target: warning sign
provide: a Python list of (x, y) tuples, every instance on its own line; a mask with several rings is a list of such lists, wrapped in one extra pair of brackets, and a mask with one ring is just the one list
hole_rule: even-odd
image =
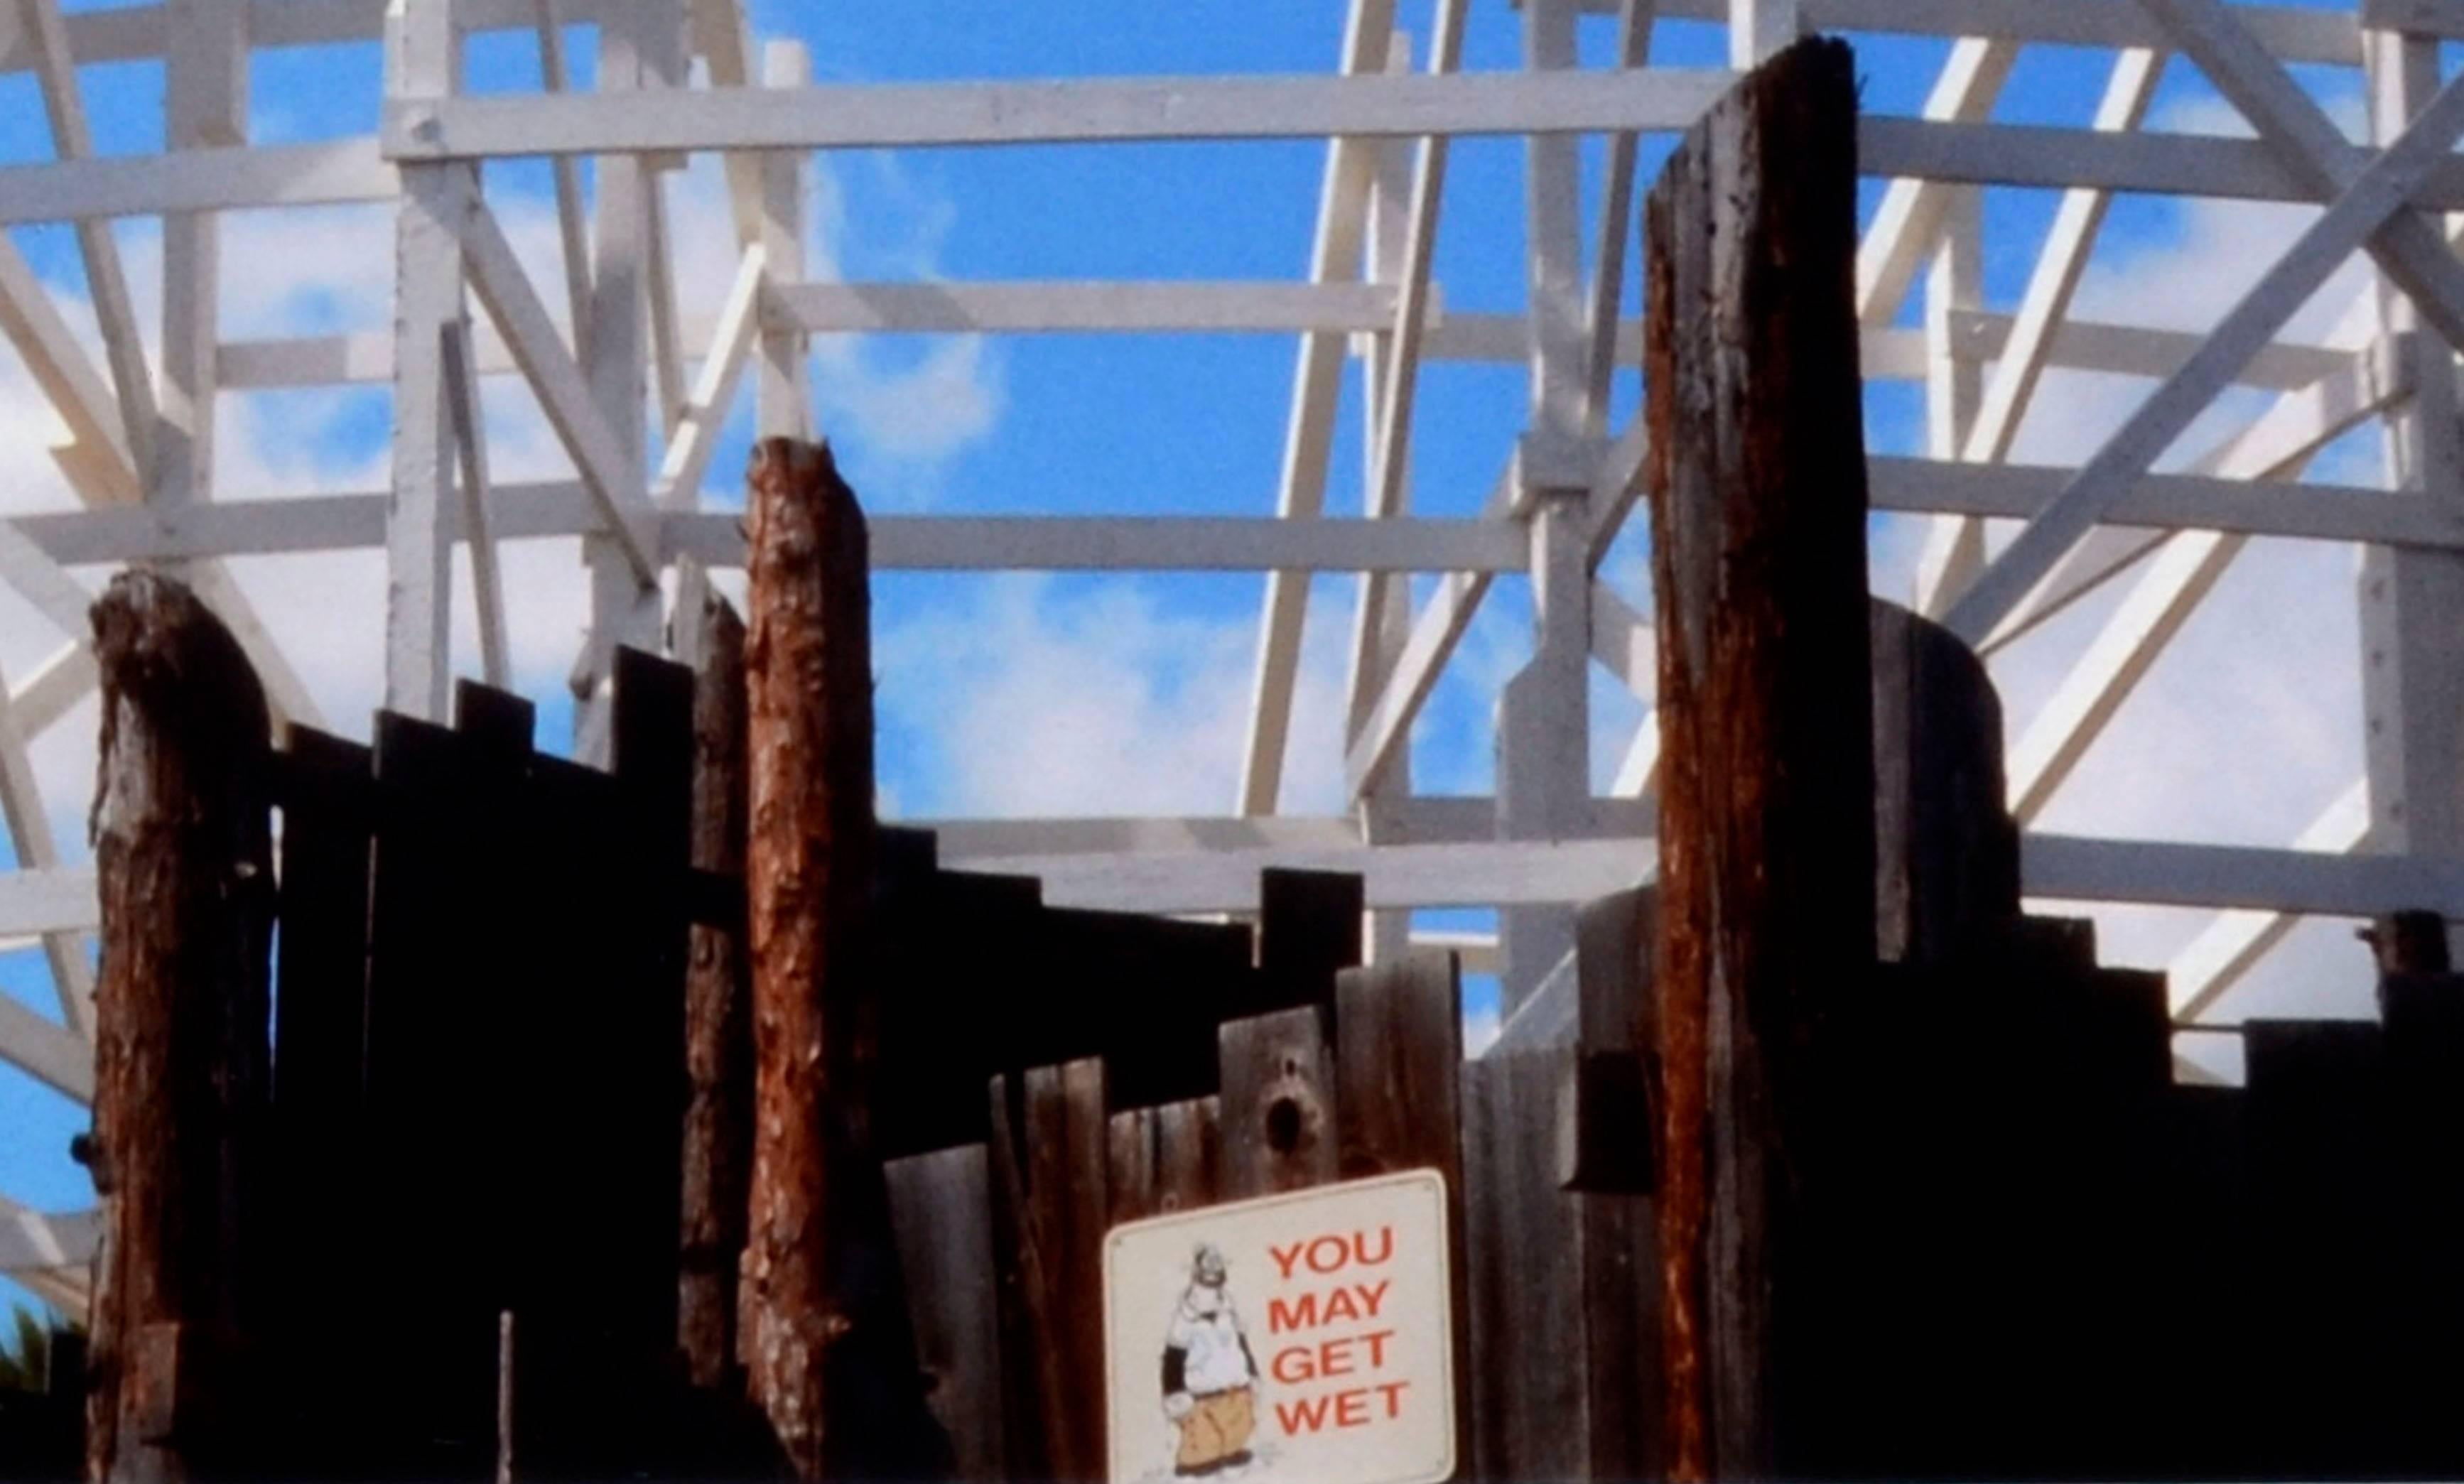
[(1445, 1186), (1439, 1172), (1423, 1169), (1162, 1216), (1113, 1229), (1104, 1248), (1111, 1478), (1117, 1483), (1201, 1478), (1347, 1484), (1431, 1484), (1453, 1473), (1455, 1436)]

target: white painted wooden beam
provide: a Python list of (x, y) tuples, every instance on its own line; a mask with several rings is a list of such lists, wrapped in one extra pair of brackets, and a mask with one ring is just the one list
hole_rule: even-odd
[[(1374, 907), (1424, 907), (1574, 903), (1636, 884), (1652, 876), (1657, 849), (1648, 838), (1508, 841), (1318, 848), (1266, 847), (1115, 854), (986, 855), (949, 860), (954, 867), (1039, 877), (1050, 905), (1151, 912), (1255, 911), (1260, 870), (1271, 866), (1360, 873)], [(2253, 906), (2319, 915), (2367, 917), (2406, 907), (2464, 915), (2464, 861), (2031, 835), (2022, 838), (2022, 889), (2034, 899), (2194, 906)]]
[(1408, 738), (1409, 729), (1493, 579), (1489, 574), (1457, 571), (1446, 574), (1414, 622), (1410, 634), (1375, 703), (1365, 711), (1359, 731), (1346, 753), (1346, 780), (1349, 793), (1355, 797), (1373, 789)]
[(95, 689), (99, 677), (89, 647), (81, 641), (73, 641), (55, 651), (9, 692), (7, 707), (22, 733), (30, 740), (41, 734)]
[[(2063, 194), (2004, 344), (1995, 348), (2000, 359), (1955, 454), (1969, 463), (1995, 464), (2007, 460), (2046, 367), (2052, 361), (2073, 300), (2111, 199), (2108, 192), (2074, 188)], [(1914, 608), (1927, 618), (1940, 618), (1985, 564), (1983, 524), (1971, 517), (1945, 517), (1935, 520), (1920, 568)], [(2162, 53), (2133, 48), (2120, 55), (2091, 126), (2101, 132), (2124, 133), (2140, 127), (2164, 69)]]
[[(1894, 33), (1955, 38), (1987, 34), (2024, 43), (2045, 43), (2110, 50), (2166, 45), (2163, 30), (2130, 0), (1799, 0), (1801, 25), (1805, 30)], [(2276, 5), (2238, 6), (2255, 34), (2276, 55), (2288, 61), (2351, 67), (2361, 63), (2360, 31), (2351, 12)], [(1730, 0), (1661, 0), (1661, 12), (1669, 18), (1719, 22), (1727, 20)], [(1584, 9), (1595, 13), (1615, 13), (1619, 0), (1584, 0)], [(2446, 0), (2365, 0), (2365, 5), (2442, 3)]]
[(80, 458), (63, 462), (64, 472), (86, 476), (77, 482), (77, 492), (87, 504), (135, 500), (142, 489), (128, 447), (117, 399), (98, 373), (47, 291), (5, 231), (0, 231), (0, 331), (15, 347), (29, 374), (59, 418)]
[(2464, 862), (2421, 856), (2367, 856), (2311, 851), (2031, 835), (2022, 837), (2022, 883), (2027, 895), (2038, 899), (2187, 906), (2247, 906), (2315, 915), (2368, 917), (2402, 909), (2430, 909), (2450, 917), (2464, 917)]
[[(2299, 393), (2280, 397), (2265, 413), (2193, 465), (2191, 472), (2259, 484), (2293, 482), (2329, 442), (2410, 397), (2410, 336), (2385, 341)], [(2157, 549), (2166, 536), (2109, 523), (2093, 529), (1980, 648), (1989, 657), (2020, 638)], [(2455, 525), (2457, 515), (2413, 494), (2378, 495), (2374, 498), (2407, 503), (2440, 526)], [(2171, 539), (2193, 540), (2206, 533), (2187, 532)], [(2219, 528), (2237, 538), (2255, 533)], [(2174, 569), (2177, 578), (2194, 569)]]
[(681, 420), (670, 437), (653, 488), (653, 502), (663, 508), (691, 508), (697, 502), (703, 478), (750, 357), (759, 325), (759, 312), (766, 288), (766, 251), (759, 242), (744, 250), (736, 275), (714, 328), (694, 384), (688, 397)]
[[(1879, 326), (1891, 323), (1940, 232), (1949, 197), (1944, 186), (1920, 179), (1903, 178), (1891, 181), (1859, 245), (1858, 259), (1858, 314), (1862, 325)], [(1978, 122), (1987, 120), (2017, 58), (2017, 44), (1998, 37), (1973, 35), (1956, 41), (1924, 106), (1921, 117), (1933, 121)]]
[(473, 288), (486, 307), (600, 509), (603, 530), (614, 538), (639, 585), (655, 587), (658, 564), (649, 525), (647, 493), (639, 468), (626, 456), (625, 447), (591, 397), (580, 366), (557, 338), (554, 325), (491, 210), (475, 200), (451, 223), (461, 240)]
[[(1246, 816), (1272, 815), (1278, 807), (1309, 595), (1307, 578), (1282, 573), (1268, 577), (1262, 601), (1259, 643), (1235, 808)], [(1322, 513), (1346, 341), (1338, 334), (1316, 332), (1303, 336), (1297, 351), (1274, 510), (1281, 519), (1308, 519)], [(1361, 261), (1375, 158), (1368, 141), (1340, 136), (1328, 140), (1307, 279), (1311, 287), (1353, 283), (1362, 277)], [(1336, 81), (1365, 81), (1387, 63), (1394, 35), (1395, 0), (1350, 0)]]
[(1656, 858), (1650, 840), (1597, 840), (1549, 842), (1473, 842), (1327, 848), (1274, 848), (1153, 854), (976, 857), (949, 862), (954, 867), (1039, 877), (1047, 905), (1145, 912), (1256, 912), (1260, 871), (1277, 867), (1361, 874), (1370, 908), (1572, 904), (1635, 884), (1649, 875)]
[[(1393, 519), (1407, 511), (1409, 460), (1422, 341), (1428, 314), (1433, 260), (1450, 142), (1433, 135), (1418, 142), (1404, 212), (1392, 323), (1382, 341), (1385, 359), (1375, 382), (1363, 514), (1373, 520)], [(1383, 673), (1382, 642), (1389, 617), (1386, 576), (1365, 571), (1355, 596), (1346, 684), (1346, 715), (1361, 718)], [(1440, 0), (1428, 66), (1433, 75), (1450, 74), (1460, 67), (1466, 0)]]
[(172, 212), (380, 202), (392, 199), (398, 189), (397, 174), (372, 137), (292, 145), (270, 145), (94, 158), (80, 161), (0, 167), (0, 226)]
[(37, 1212), (0, 1196), (0, 1272), (14, 1275), (33, 1271), (85, 1267), (91, 1264), (100, 1236), (100, 1212), (91, 1210), (50, 1214)]
[[(2220, 0), (2142, 0), (2174, 40), (2257, 131), (2260, 142), (2321, 202), (2333, 201), (2328, 217), (2364, 189), (2409, 193), (2435, 165), (2455, 166), (2447, 123), (2457, 108), (2449, 94), (2419, 99), (2419, 115), (2379, 136), (2386, 148), (2371, 164), (2356, 171), (2346, 162), (2347, 140), (2323, 110)], [(2415, 311), (2455, 346), (2464, 346), (2464, 267), (2444, 236), (2419, 216), (2399, 209), (2368, 242), (2372, 257), (2413, 302)], [(2357, 215), (2366, 220), (2377, 213), (2366, 199), (2353, 203)], [(2333, 241), (2332, 233), (2305, 234), (2305, 240)]]
[[(89, 1041), (30, 1010), (9, 995), (0, 994), (0, 1058), (78, 1103), (90, 1102), (94, 1089), (94, 1049)], [(14, 894), (11, 888), (27, 872), (0, 874), (0, 898)]]
[[(1593, 437), (1605, 436), (1609, 424), (1608, 401), (1617, 356), (1623, 288), (1636, 215), (1635, 195), (1640, 136), (1630, 130), (1610, 135), (1604, 175), (1604, 198), (1597, 216), (1590, 295), (1586, 305), (1585, 409), (1584, 432)], [(1631, 71), (1646, 67), (1659, 0), (1620, 0), (1615, 66)]]
[[(591, 289), (589, 246), (578, 159), (563, 155), (551, 163), (570, 323), (578, 339), (585, 331)], [(535, 0), (534, 29), (539, 53), (544, 92), (556, 94), (567, 91), (570, 86), (559, 0)]]
[(477, 375), (471, 365), (470, 328), (467, 317), (446, 328), (442, 362), (444, 389), (460, 471), (462, 539), (468, 544), (473, 576), (473, 595), (481, 651), (483, 682), (504, 689), (512, 685), (504, 600), (496, 544), (488, 523), (491, 491), (484, 413), (479, 399)]
[(1399, 310), (1393, 286), (1353, 283), (1039, 282), (811, 283), (776, 286), (765, 297), (764, 321), (781, 320), (813, 334), (1093, 332), (1336, 334), (1390, 329)]
[[(1188, 570), (1329, 572), (1521, 571), (1529, 556), (1514, 526), (1493, 519), (1408, 518), (1382, 524), (1319, 517), (1280, 533), (1273, 519), (1249, 517), (881, 516), (874, 521), (876, 566), (906, 569)], [(363, 492), (222, 500), (208, 508), (160, 515), (126, 509), (26, 514), (10, 521), (55, 562), (73, 567), (132, 560), (346, 550), (384, 544), (385, 495)], [(2418, 496), (2327, 485), (2260, 485), (2211, 476), (2150, 476), (2108, 514), (2108, 523), (2155, 530), (2197, 528), (2309, 539), (2464, 549), (2464, 523)], [(2062, 486), (2069, 471), (2043, 468), (1971, 468), (1918, 459), (1877, 458), (1871, 468), (1876, 510), (2023, 518)], [(598, 528), (597, 509), (577, 481), (554, 480), (498, 485), (493, 526), (499, 540), (578, 535)], [(733, 514), (668, 513), (658, 519), (665, 548), (726, 566), (742, 561), (742, 537)]]
[[(107, 220), (88, 218), (75, 224), (90, 298), (104, 345), (129, 459), (142, 478), (150, 466), (155, 409), (150, 374), (121, 257)], [(57, 157), (75, 162), (92, 156), (91, 135), (59, 0), (21, 0), (17, 10), (35, 52), (35, 69)]]
[[(876, 516), (869, 523), (873, 565), (882, 570), (1062, 570), (1358, 572), (1476, 572), (1484, 584), (1496, 572), (1526, 570), (1529, 551), (1520, 525), (1509, 521), (1408, 518), (1386, 520), (1230, 517)], [(741, 565), (743, 546), (737, 515), (667, 515), (671, 547), (717, 565)]]
[[(2167, 963), (2168, 997), (2176, 1023), (2199, 1022), (2228, 992), (2299, 923), (2299, 917), (2285, 912), (2235, 907), (2222, 912)], [(2365, 776), (2340, 796), (2295, 841), (2295, 850), (2334, 854), (2367, 850), (2372, 839), (2367, 780)]]
[(411, 100), (387, 107), (383, 136), (388, 158), (405, 161), (676, 150), (888, 148), (1006, 143), (1679, 131), (1690, 125), (1735, 79), (1727, 71), (1658, 69), (1639, 73), (1386, 75), (1370, 66), (1355, 76), (884, 84), (680, 93), (647, 110), (606, 94), (466, 97), (433, 102)]
[[(812, 328), (813, 333), (1300, 333), (1349, 328), (1355, 356), (1393, 321), (1392, 286), (1379, 284), (1027, 283), (781, 285), (774, 279), (762, 317), (765, 331)], [(378, 382), (392, 376), (393, 346), (386, 333), (230, 340), (220, 347), (221, 382), (229, 390)], [(2157, 379), (2176, 371), (2204, 338), (2193, 333), (2071, 319), (2055, 329), (2046, 365)], [(1433, 284), (1421, 361), (1523, 363), (1528, 356), (1529, 315), (1463, 312), (1445, 309), (1441, 286)], [(2277, 391), (2301, 388), (2352, 362), (2354, 351), (2279, 340), (2259, 351), (2238, 376), (2238, 383)], [(1866, 380), (1922, 380), (1926, 372), (1923, 338), (1915, 332), (1867, 329), (1862, 339)], [(1961, 355), (1984, 362), (2002, 357), (2013, 332), (2012, 315), (1954, 312), (1949, 325)], [(518, 371), (491, 324), (474, 325), (478, 370), (485, 376)], [(1639, 365), (1640, 321), (1627, 317), (1615, 328), (1616, 365)], [(709, 343), (717, 326), (715, 312), (686, 310), (678, 321), (687, 343)]]
[(1637, 698), (1648, 703), (1657, 695), (1657, 646), (1654, 626), (1607, 585), (1595, 582), (1591, 595), (1591, 656), (1618, 678)]
[[(2031, 521), (1947, 614), (1947, 625), (1973, 643), (1987, 636), (2229, 382), (2235, 372), (2355, 250), (2385, 225), (2392, 236), (2405, 224), (2429, 231), (2418, 220), (2400, 215), (2414, 184), (2464, 133), (2464, 87), (2453, 87), (2430, 106), (2403, 139), (2373, 162), (2224, 317), (2197, 355), (2144, 404), (2072, 482)], [(2464, 268), (2433, 234), (2436, 250), (2464, 285)], [(2148, 0), (2152, 5), (2197, 4), (2206, 0)]]

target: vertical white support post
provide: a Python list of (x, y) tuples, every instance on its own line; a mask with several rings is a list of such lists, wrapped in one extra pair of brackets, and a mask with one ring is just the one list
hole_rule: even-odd
[[(148, 498), (158, 504), (187, 504), (210, 499), (216, 393), (218, 220), (212, 211), (166, 213), (163, 228), (163, 325), (155, 458)], [(248, 100), (248, 11), (245, 0), (171, 0), (165, 12), (165, 136), (173, 151), (244, 144)]]
[[(1533, 659), (1501, 694), (1497, 730), (1497, 838), (1509, 840), (1564, 839), (1579, 831), (1588, 819), (1589, 648), (1588, 491), (1551, 489), (1535, 490), (1529, 514), (1536, 632)], [(1577, 139), (1562, 134), (1528, 138), (1526, 178), (1532, 428), (1543, 436), (1573, 440), (1583, 432), (1588, 403), (1588, 303), (1581, 267)], [(1571, 905), (1507, 907), (1500, 912), (1501, 1011), (1509, 1015), (1573, 946), (1573, 912)], [(1574, 0), (1524, 0), (1523, 20), (1527, 67), (1560, 70), (1576, 65)]]
[[(1523, 840), (1569, 838), (1582, 831), (1589, 813), (1588, 747), (1589, 580), (1587, 491), (1549, 488), (1538, 492), (1529, 518), (1537, 639), (1532, 659), (1505, 687), (1499, 702), (1496, 750), (1498, 839)], [(1501, 1013), (1509, 1016), (1573, 947), (1574, 913), (1571, 905), (1510, 906), (1500, 911)]]
[[(1397, 138), (1378, 142), (1368, 217), (1363, 276), (1373, 283), (1400, 284), (1408, 240), (1414, 153), (1409, 140)], [(1367, 624), (1373, 636), (1374, 672), (1354, 692), (1345, 735), (1356, 735), (1379, 688), (1378, 678), (1390, 672), (1411, 625), (1409, 581), (1397, 579), (1378, 584), (1361, 582), (1359, 601), (1377, 610), (1355, 614), (1355, 623)], [(1370, 352), (1362, 360), (1364, 499), (1374, 502), (1380, 478), (1381, 410), (1387, 404), (1386, 379), (1394, 373), (1391, 332), (1379, 332), (1369, 338)], [(1408, 743), (1359, 803), (1358, 816), (1364, 841), (1373, 845), (1394, 840), (1399, 810), (1412, 792)], [(1371, 909), (1367, 914), (1366, 953), (1373, 964), (1397, 961), (1409, 951), (1411, 914), (1408, 909)], [(1392, 76), (1410, 72), (1413, 44), (1408, 33), (1398, 31), (1392, 35), (1386, 71)], [(1408, 460), (1408, 447), (1396, 455)]]
[[(2359, 587), (2368, 787), (2372, 837), (2389, 850), (2442, 856), (2464, 852), (2464, 671), (2452, 639), (2464, 625), (2464, 561), (2452, 552), (2371, 547), (2363, 554)], [(2439, 336), (2425, 332), (2411, 336), (2414, 397), (2386, 419), (2388, 481), (2396, 488), (2422, 492), (2450, 511), (2464, 514), (2464, 437), (2459, 434), (2454, 355)], [(2373, 137), (2383, 143), (2395, 138), (2440, 86), (2437, 45), (2388, 32), (2365, 33)], [(2381, 328), (2390, 337), (2414, 329), (2419, 318), (2404, 296), (2381, 279)]]
[[(1944, 231), (1927, 276), (1925, 298), (1926, 426), (1929, 458), (1956, 463), (1964, 456), (1982, 404), (1983, 363), (1964, 352), (1952, 329), (1956, 316), (1982, 308), (1981, 192), (1974, 186), (1956, 187), (1945, 210)], [(1916, 608), (1928, 613), (1927, 595), (1964, 590), (1985, 563), (1984, 529), (1981, 520), (1931, 520), (1916, 578)]]
[[(596, 243), (583, 371), (629, 471), (647, 468), (647, 286), (650, 234), (648, 194), (654, 186), (647, 163), (639, 155), (608, 154), (596, 160)], [(655, 650), (663, 641), (664, 618), (657, 587), (645, 587), (612, 537), (602, 535), (583, 537), (583, 559), (590, 575), (591, 622), (571, 683), (576, 699), (574, 754), (584, 762), (605, 762), (613, 650), (622, 644)], [(671, 0), (612, 11), (601, 24), (597, 82), (601, 92), (632, 92), (647, 86), (658, 28), (681, 24)], [(627, 487), (646, 488), (637, 477)]]
[[(464, 320), (464, 271), (456, 222), (476, 198), (476, 172), (466, 164), (406, 164), (397, 219), (396, 252), (394, 431), (386, 537), (387, 573), (385, 705), (395, 711), (432, 721), (445, 719), (450, 674), (451, 546), (444, 518), (454, 492), (455, 447), (445, 362), (447, 336)], [(458, 42), (451, 0), (390, 0), (387, 17), (388, 84), (397, 99), (440, 98), (452, 93), (458, 76)]]
[[(765, 318), (759, 342), (756, 385), (757, 432), (759, 437), (808, 437), (812, 416), (808, 382), (807, 336), (801, 328)], [(760, 207), (759, 234), (773, 282), (801, 283), (805, 272), (805, 155), (793, 151), (770, 151), (759, 156)], [(808, 83), (811, 71), (809, 55), (801, 42), (772, 41), (762, 55), (762, 85), (792, 89)]]
[(1800, 28), (1799, 0), (1729, 0), (1730, 67), (1742, 70), (1753, 68), (1797, 40)]

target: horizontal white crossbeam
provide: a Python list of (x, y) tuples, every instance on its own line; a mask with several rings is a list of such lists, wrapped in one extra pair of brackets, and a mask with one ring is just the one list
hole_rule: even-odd
[(375, 139), (359, 138), (302, 144), (195, 149), (167, 154), (116, 156), (0, 168), (0, 226), (178, 212), (392, 201), (398, 194), (398, 172), (382, 157)]
[[(2130, 0), (1797, 0), (1801, 25), (1808, 31), (1881, 32), (1950, 37), (1990, 36), (2014, 41), (2111, 49), (2166, 45), (2165, 33)], [(2353, 66), (2362, 60), (2360, 31), (2352, 14), (2277, 5), (2252, 5), (2243, 11), (2253, 32), (2277, 55), (2288, 61)], [(1658, 0), (1661, 17), (1726, 24), (1731, 0)], [(1620, 0), (1579, 0), (1584, 11), (1614, 14)], [(2417, 8), (2423, 0), (2365, 0), (2365, 7)]]
[[(1174, 570), (1495, 573), (1526, 569), (1529, 544), (1519, 526), (1498, 519), (1284, 520), (1257, 517), (1039, 516), (877, 516), (871, 521), (873, 562), (889, 570)], [(272, 555), (383, 546), (385, 499), (381, 493), (225, 500), (187, 507), (115, 507), (16, 516), (11, 523), (54, 561), (70, 566), (252, 554)], [(2146, 477), (2104, 515), (2107, 524), (2160, 529), (2184, 528), (2348, 542), (2464, 550), (2464, 522), (2419, 496), (2343, 486), (2258, 484), (2221, 478), (2172, 475)], [(1974, 466), (1914, 458), (1875, 458), (1869, 478), (1875, 510), (2025, 518), (2067, 481), (2069, 469)], [(595, 505), (574, 480), (500, 484), (491, 491), (492, 532), (500, 540), (583, 535), (603, 528)], [(744, 547), (737, 515), (668, 512), (656, 516), (663, 550), (724, 567), (742, 563)], [(449, 509), (441, 517), (458, 540), (460, 516)]]
[[(1547, 842), (1477, 841), (1383, 846), (1258, 847), (1179, 852), (943, 855), (949, 866), (1040, 877), (1049, 904), (1150, 912), (1247, 911), (1257, 908), (1257, 872), (1270, 866), (1361, 873), (1372, 907), (1424, 907), (1581, 902), (1647, 880), (1657, 854), (1653, 840), (1638, 837)], [(2464, 862), (2030, 835), (2022, 840), (2022, 886), (2032, 899), (2195, 906), (2238, 906), (2323, 915), (2362, 917), (2419, 907), (2464, 919)]]
[[(2290, 537), (2445, 548), (2464, 547), (2464, 521), (2423, 497), (2350, 486), (2271, 484), (2192, 475), (2145, 476), (2100, 514), (2101, 524), (2131, 527), (2204, 529)], [(1870, 461), (1869, 491), (1875, 510), (2016, 518), (2030, 517), (2075, 476), (2067, 468), (1975, 466), (1915, 458), (1879, 457)]]
[(1735, 79), (1718, 69), (1609, 73), (1368, 74), (1353, 76), (1207, 77), (845, 85), (678, 92), (652, 110), (619, 94), (491, 96), (389, 104), (383, 133), (388, 158), (420, 161), (624, 151), (862, 148), (1188, 140), (1463, 136), (1542, 132), (1677, 131), (1689, 126)]
[(1011, 333), (1083, 332), (1245, 333), (1361, 332), (1383, 329), (1394, 316), (1395, 292), (1390, 286), (1356, 284), (1053, 281), (984, 283), (813, 283), (779, 287), (770, 295), (765, 321), (816, 333), (962, 332)]
[(89, 1210), (53, 1214), (33, 1211), (10, 1203), (0, 1213), (0, 1273), (16, 1273), (85, 1266), (91, 1263), (100, 1232), (99, 1211)]

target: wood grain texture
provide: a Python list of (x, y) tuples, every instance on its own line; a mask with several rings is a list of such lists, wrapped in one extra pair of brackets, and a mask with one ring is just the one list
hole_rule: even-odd
[[(692, 1385), (719, 1387), (736, 1366), (737, 1279), (746, 1236), (753, 1135), (753, 1075), (750, 963), (739, 920), (723, 926), (697, 924), (692, 927), (685, 984), (685, 1057), (689, 1090), (683, 1139), (681, 1270), (678, 1296), (678, 1339)], [(671, 648), (694, 668), (692, 866), (725, 877), (742, 876), (747, 839), (744, 626), (731, 605), (696, 572), (697, 580), (681, 578)]]
[(104, 722), (93, 824), (102, 909), (93, 1168), (104, 1217), (95, 1274), (86, 1466), (90, 1478), (139, 1481), (247, 1470), (241, 1365), (263, 1337), (266, 1122), (269, 1089), (269, 945), (275, 884), (270, 835), (270, 720), (264, 693), (234, 638), (185, 586), (154, 573), (118, 576), (92, 610)]
[(1304, 1007), (1223, 1024), (1221, 1031), (1221, 1199), (1239, 1200), (1330, 1183), (1338, 1171), (1338, 1130), (1332, 1057), (1317, 1008)]
[(775, 437), (757, 444), (749, 473), (750, 610), (747, 644), (750, 826), (747, 865), (755, 1055), (755, 1128), (746, 1255), (739, 1301), (739, 1343), (752, 1398), (765, 1409), (797, 1476), (905, 1473), (932, 1442), (913, 1430), (926, 1416), (889, 1228), (888, 1199), (869, 1136), (877, 1004), (868, 984), (866, 932), (876, 858), (869, 608), (865, 518), (825, 447)]
[(1782, 53), (1734, 87), (1683, 139), (1646, 203), (1646, 403), (1662, 749), (1658, 1032), (1664, 1078), (1658, 1148), (1670, 1477), (1741, 1476), (1772, 1471), (1784, 1358), (1774, 1349), (1774, 1271), (1787, 1263), (1792, 1103), (1823, 1002), (1874, 959), (1873, 781), (1862, 419), (1855, 318), (1857, 98), (1853, 54), (1843, 42), (1810, 39)]

